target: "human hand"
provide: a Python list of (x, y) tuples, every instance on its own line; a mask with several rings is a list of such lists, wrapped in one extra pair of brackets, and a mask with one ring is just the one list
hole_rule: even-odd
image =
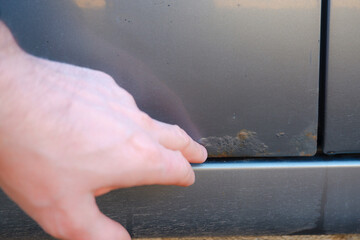
[[(154, 184), (189, 186), (194, 182), (194, 173), (189, 163), (200, 163), (206, 160), (207, 154), (205, 148), (195, 142), (180, 128), (154, 120), (138, 109), (131, 95), (117, 85), (111, 77), (101, 72), (37, 58), (27, 54), (17, 47), (15, 42), (8, 37), (7, 50), (0, 48), (0, 61), (0, 186), (9, 196), (47, 232), (55, 237), (63, 239), (130, 239), (128, 233), (122, 226), (103, 215), (96, 206), (95, 197), (117, 188)], [(11, 35), (0, 21), (0, 37), (5, 32), (7, 36)]]

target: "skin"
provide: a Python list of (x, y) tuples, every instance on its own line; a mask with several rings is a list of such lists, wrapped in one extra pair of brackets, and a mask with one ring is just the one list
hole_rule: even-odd
[(131, 239), (124, 227), (101, 214), (96, 204), (95, 197), (106, 193), (114, 189), (134, 186), (155, 184), (188, 186), (194, 183), (195, 178), (194, 173), (189, 163), (203, 163), (207, 157), (206, 149), (194, 141), (178, 126), (170, 125), (154, 120), (138, 108), (132, 96), (117, 85), (110, 76), (102, 72), (38, 58), (30, 55), (21, 50), (4, 24), (0, 23), (0, 185), (4, 192), (13, 200), (47, 232), (56, 238), (65, 239)]

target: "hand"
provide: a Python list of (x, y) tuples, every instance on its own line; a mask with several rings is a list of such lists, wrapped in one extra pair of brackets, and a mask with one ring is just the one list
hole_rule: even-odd
[[(103, 215), (96, 206), (95, 197), (117, 188), (154, 184), (189, 186), (194, 182), (194, 173), (189, 163), (200, 163), (206, 160), (207, 154), (205, 149), (194, 141), (179, 127), (166, 124), (155, 120), (139, 110), (130, 94), (116, 85), (111, 77), (101, 72), (66, 64), (53, 62), (31, 56), (25, 53), (11, 40), (10, 51), (0, 50), (0, 57), (6, 53), (6, 61), (0, 61), (0, 186), (9, 196), (47, 232), (55, 237), (63, 239), (130, 239), (128, 233), (122, 226)], [(0, 37), (4, 31), (11, 35), (0, 21)]]

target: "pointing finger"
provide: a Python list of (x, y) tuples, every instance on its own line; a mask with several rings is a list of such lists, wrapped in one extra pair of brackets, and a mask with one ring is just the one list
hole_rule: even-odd
[(102, 166), (107, 169), (102, 170), (97, 178), (99, 181), (94, 183), (95, 189), (93, 189), (95, 194), (99, 195), (115, 188), (154, 184), (187, 186), (193, 184), (195, 177), (191, 166), (185, 157), (178, 151), (169, 150), (149, 137), (140, 134), (132, 136), (131, 143), (127, 149), (128, 158), (127, 163), (127, 167), (125, 170), (122, 162), (116, 157), (107, 161), (108, 164)]
[(172, 150), (176, 151), (180, 151), (189, 162), (194, 163), (201, 163), (205, 161), (207, 157), (207, 152), (205, 148), (201, 145), (196, 142), (182, 129), (176, 125), (171, 125), (156, 121), (156, 128), (153, 134), (157, 135), (159, 143), (165, 147)]

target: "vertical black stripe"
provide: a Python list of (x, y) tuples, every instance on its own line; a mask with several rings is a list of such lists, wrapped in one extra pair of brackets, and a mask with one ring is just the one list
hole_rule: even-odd
[(320, 42), (320, 52), (319, 87), (319, 99), (318, 122), (318, 153), (323, 153), (323, 147), (324, 139), (325, 131), (324, 133), (325, 125), (325, 116), (326, 94), (326, 84), (327, 74), (328, 52), (328, 44), (329, 40), (328, 37), (329, 27), (330, 5), (330, 0), (322, 0), (321, 11), (321, 19)]

